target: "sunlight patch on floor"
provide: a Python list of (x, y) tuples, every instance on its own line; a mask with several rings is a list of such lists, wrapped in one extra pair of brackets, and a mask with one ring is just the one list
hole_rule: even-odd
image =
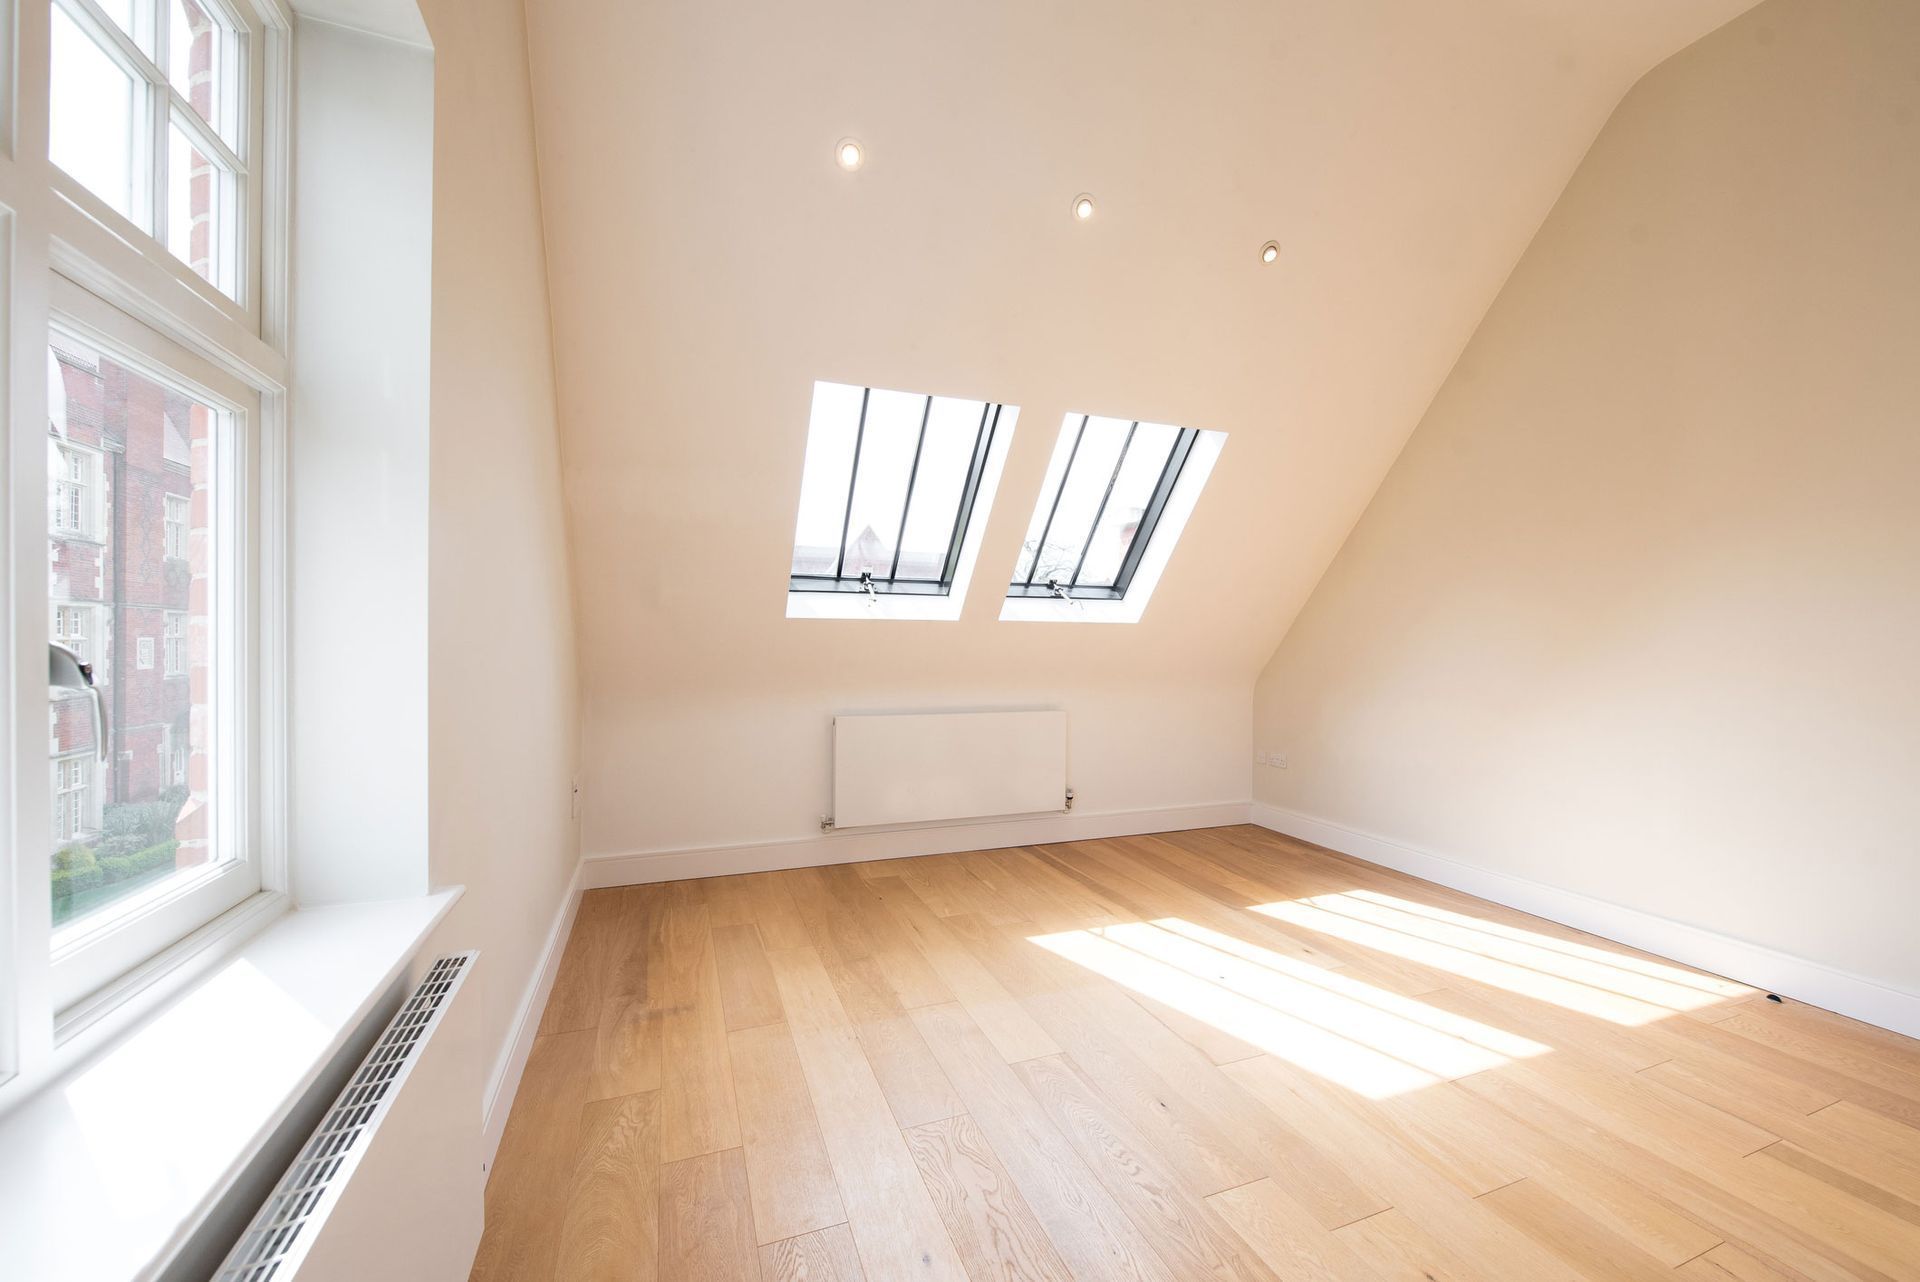
[(1030, 936), (1032, 942), (1139, 993), (1210, 1024), (1281, 1059), (1370, 1098), (1385, 1098), (1549, 1051), (1548, 1047), (1176, 918)]
[(1354, 891), (1252, 906), (1254, 911), (1289, 924), (1323, 933), (1511, 992), (1625, 1026), (1642, 1025), (1743, 994), (1748, 990), (1660, 965), (1366, 891)]
[(1756, 990), (1733, 981), (1692, 971), (1648, 958), (1618, 953), (1583, 943), (1542, 934), (1369, 890), (1352, 890), (1348, 896), (1390, 908), (1594, 962), (1710, 995), (1713, 999), (1737, 999), (1752, 995)]

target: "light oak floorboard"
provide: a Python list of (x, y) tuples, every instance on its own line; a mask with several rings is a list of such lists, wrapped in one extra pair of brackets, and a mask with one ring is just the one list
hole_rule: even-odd
[(587, 1103), (581, 1118), (581, 1142), (561, 1228), (556, 1276), (574, 1282), (654, 1282), (657, 1277), (659, 1162), (657, 1095), (649, 1093)]
[(761, 1282), (866, 1282), (850, 1231), (842, 1224), (761, 1247)]
[(1920, 1282), (1920, 1042), (1250, 826), (592, 890), (583, 897), (486, 1190), (486, 1224), (471, 1276), (491, 1282), (600, 1279), (929, 1282), (1271, 1282), (1615, 1282)]
[(741, 1151), (735, 1148), (667, 1163), (662, 1167), (659, 1213), (658, 1277), (676, 1282), (756, 1282), (759, 1267), (749, 1211), (747, 1177)]
[(846, 1218), (796, 1050), (785, 1024), (767, 1024), (731, 1033), (729, 1040), (758, 1243), (766, 1244), (844, 1222)]

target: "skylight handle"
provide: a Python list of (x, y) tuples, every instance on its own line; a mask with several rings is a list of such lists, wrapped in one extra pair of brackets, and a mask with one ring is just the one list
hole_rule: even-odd
[(85, 690), (91, 697), (92, 720), (98, 759), (102, 762), (108, 761), (107, 718), (103, 693), (95, 683), (92, 666), (82, 661), (74, 651), (56, 643), (49, 643), (49, 684), (51, 688)]
[(859, 582), (860, 588), (867, 594), (869, 607), (871, 608), (877, 605), (877, 591), (870, 568), (861, 570)]

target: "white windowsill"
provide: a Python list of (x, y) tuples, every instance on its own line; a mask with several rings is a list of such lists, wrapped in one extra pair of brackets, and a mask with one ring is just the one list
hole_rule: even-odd
[(348, 1042), (463, 891), (457, 887), (417, 898), (322, 907), (287, 913), (235, 947), (166, 1004), (115, 1031), (114, 1040), (0, 1118), (0, 1234), (8, 1277), (114, 1282), (151, 1277), (201, 1222), (339, 1050)]

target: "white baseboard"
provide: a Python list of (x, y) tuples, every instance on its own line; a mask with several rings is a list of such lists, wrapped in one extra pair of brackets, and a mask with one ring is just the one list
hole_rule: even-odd
[(826, 833), (819, 836), (763, 843), (597, 855), (583, 859), (585, 889), (804, 867), (1222, 826), (1249, 822), (1247, 801), (1166, 808), (1096, 813), (1071, 813), (998, 821)]
[(584, 865), (578, 863), (545, 940), (540, 959), (519, 1004), (507, 1040), (496, 1063), (486, 1091), (483, 1112), (482, 1154), (484, 1168), (490, 1171), (555, 979), (582, 898)]
[(1920, 995), (1738, 938), (1538, 882), (1474, 866), (1313, 817), (1256, 802), (1251, 805), (1251, 821), (1259, 826), (1732, 979), (1913, 1037), (1920, 1037)]

